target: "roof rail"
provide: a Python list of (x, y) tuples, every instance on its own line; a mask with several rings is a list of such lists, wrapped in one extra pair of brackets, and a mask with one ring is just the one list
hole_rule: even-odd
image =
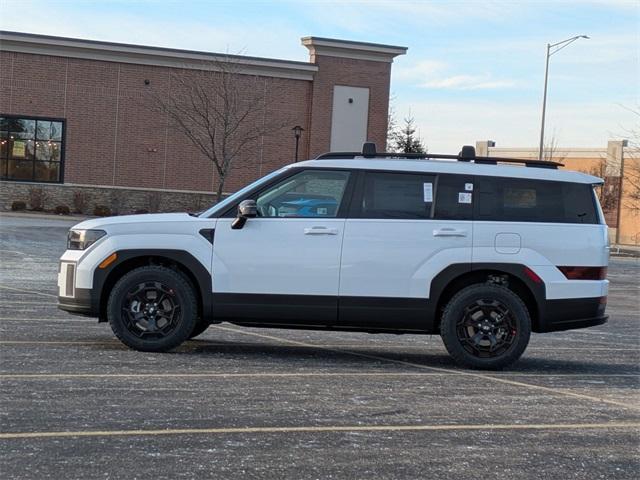
[(373, 142), (363, 143), (363, 152), (330, 152), (322, 154), (316, 157), (317, 160), (324, 159), (350, 159), (358, 157), (371, 158), (426, 159), (445, 159), (469, 162), (473, 161), (476, 164), (489, 164), (496, 165), (499, 163), (508, 163), (521, 164), (527, 167), (556, 169), (565, 165), (557, 162), (526, 159), (507, 158), (499, 157), (477, 156), (473, 146), (463, 146), (458, 155), (446, 154), (417, 153), (377, 152)]

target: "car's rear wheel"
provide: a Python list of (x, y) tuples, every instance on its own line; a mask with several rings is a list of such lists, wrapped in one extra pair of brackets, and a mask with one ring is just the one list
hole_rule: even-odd
[(461, 365), (478, 369), (496, 370), (511, 365), (521, 356), (528, 344), (531, 332), (531, 319), (527, 308), (519, 296), (504, 286), (493, 284), (476, 284), (465, 288), (459, 292), (449, 301), (444, 310), (441, 322), (440, 333), (446, 348), (455, 361)]
[(118, 280), (110, 294), (107, 306), (107, 316), (113, 332), (125, 345), (140, 351), (167, 351), (179, 345), (190, 337), (196, 325), (197, 315), (197, 300), (191, 284), (179, 272), (160, 266), (144, 266), (131, 271)]

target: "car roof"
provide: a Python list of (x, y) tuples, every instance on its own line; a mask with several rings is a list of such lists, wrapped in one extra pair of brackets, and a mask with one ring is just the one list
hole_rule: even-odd
[(291, 167), (330, 168), (369, 170), (415, 173), (443, 173), (486, 176), (505, 177), (579, 183), (595, 185), (604, 183), (601, 178), (572, 170), (531, 167), (513, 164), (487, 164), (464, 161), (446, 160), (379, 158), (372, 158), (356, 157), (354, 158), (333, 158), (309, 160), (292, 164)]

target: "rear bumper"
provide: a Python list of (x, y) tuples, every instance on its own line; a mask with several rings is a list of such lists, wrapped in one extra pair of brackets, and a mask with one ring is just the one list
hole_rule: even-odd
[(540, 332), (549, 332), (585, 328), (603, 324), (608, 321), (608, 315), (605, 315), (606, 303), (606, 297), (593, 297), (591, 298), (581, 298), (554, 300), (548, 300), (544, 302), (540, 314), (540, 320), (537, 331)]
[(98, 300), (92, 295), (92, 291), (89, 289), (79, 289), (75, 288), (74, 297), (68, 297), (58, 296), (58, 308), (73, 314), (92, 317), (98, 317), (99, 315)]

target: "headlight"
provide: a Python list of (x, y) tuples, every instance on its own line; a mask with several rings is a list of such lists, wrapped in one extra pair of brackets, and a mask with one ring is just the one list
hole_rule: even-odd
[(101, 238), (106, 235), (106, 232), (102, 230), (70, 230), (68, 234), (67, 249), (72, 250), (84, 250)]

